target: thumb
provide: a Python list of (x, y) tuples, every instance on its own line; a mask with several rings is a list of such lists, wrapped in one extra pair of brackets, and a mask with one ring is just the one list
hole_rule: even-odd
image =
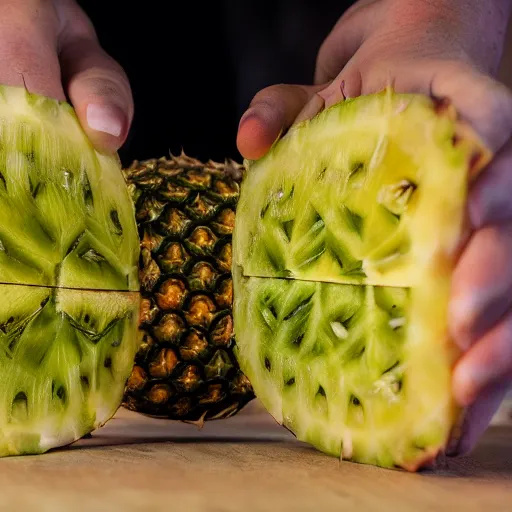
[(93, 27), (89, 20), (76, 4), (63, 2), (65, 6), (63, 14), (64, 24), (61, 34), (59, 56), (61, 65), (63, 82), (69, 99), (73, 105), (81, 123), (90, 140), (100, 151), (108, 153), (116, 152), (125, 141), (133, 118), (133, 99), (128, 79), (121, 66), (104, 51), (100, 45)]
[(263, 156), (270, 148), (277, 138), (293, 124), (307, 118), (313, 117), (318, 112), (323, 109), (324, 101), (317, 93), (326, 86), (309, 86), (280, 84), (265, 88), (256, 94), (249, 107), (240, 120), (237, 138), (237, 146), (243, 157), (249, 159), (257, 159)]

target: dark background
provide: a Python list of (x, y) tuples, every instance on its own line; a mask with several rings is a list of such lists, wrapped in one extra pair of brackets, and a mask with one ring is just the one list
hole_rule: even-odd
[(227, 157), (241, 160), (235, 144), (239, 118), (256, 92), (262, 88), (277, 83), (312, 83), (316, 54), (321, 43), (346, 8), (355, 2), (339, 0), (308, 1), (304, 0), (268, 0), (180, 1), (158, 0), (133, 1), (103, 0), (81, 0), (80, 4), (94, 23), (102, 46), (123, 66), (131, 82), (135, 104), (135, 117), (128, 141), (119, 153), (125, 166), (135, 159), (143, 159), (179, 153), (183, 148), (188, 155), (204, 160), (223, 160)]

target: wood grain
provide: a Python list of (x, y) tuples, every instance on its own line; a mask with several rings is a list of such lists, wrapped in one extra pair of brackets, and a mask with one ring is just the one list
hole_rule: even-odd
[(318, 452), (300, 442), (273, 421), (255, 402), (237, 417), (207, 424), (200, 431), (196, 426), (148, 418), (124, 410), (89, 439), (80, 440), (75, 445), (39, 456), (0, 459), (0, 510), (58, 511), (63, 510), (92, 511), (208, 511), (217, 512), (289, 511), (300, 512), (323, 510), (416, 512), (431, 511), (461, 511), (468, 512), (512, 510), (512, 426), (492, 426), (472, 456), (448, 461), (446, 467), (433, 472), (411, 474), (339, 461)]

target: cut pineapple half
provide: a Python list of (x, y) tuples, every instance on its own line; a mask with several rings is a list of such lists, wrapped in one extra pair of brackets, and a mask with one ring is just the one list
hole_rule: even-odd
[(460, 413), (451, 395), (451, 370), (458, 353), (447, 332), (447, 314), (453, 265), (462, 236), (468, 183), (490, 160), (490, 153), (447, 103), (420, 95), (398, 94), (389, 89), (381, 93), (345, 101), (292, 128), (259, 162), (247, 162), (248, 170), (242, 184), (233, 237), (234, 313), (237, 357), (256, 394), (275, 418), (302, 440), (331, 455), (357, 462), (416, 471), (444, 452)]
[(0, 451), (0, 456), (40, 453), (72, 442), (89, 433), (109, 419), (120, 406), (126, 381), (129, 376), (140, 340), (137, 328), (140, 305), (138, 271), (139, 242), (134, 209), (117, 157), (99, 154), (89, 141), (71, 105), (30, 93), (24, 88), (0, 86)]

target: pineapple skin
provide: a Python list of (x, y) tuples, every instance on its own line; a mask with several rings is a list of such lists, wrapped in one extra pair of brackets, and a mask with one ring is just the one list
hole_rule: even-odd
[(141, 295), (140, 329), (143, 340), (135, 359), (134, 367), (126, 385), (123, 407), (150, 416), (193, 422), (226, 418), (235, 414), (254, 398), (253, 388), (239, 367), (233, 351), (235, 346), (232, 312), (233, 295), (231, 245), (235, 214), (243, 168), (231, 160), (223, 164), (210, 161), (205, 163), (182, 154), (178, 156), (133, 162), (124, 172), (135, 207), (141, 245), (139, 268)]

